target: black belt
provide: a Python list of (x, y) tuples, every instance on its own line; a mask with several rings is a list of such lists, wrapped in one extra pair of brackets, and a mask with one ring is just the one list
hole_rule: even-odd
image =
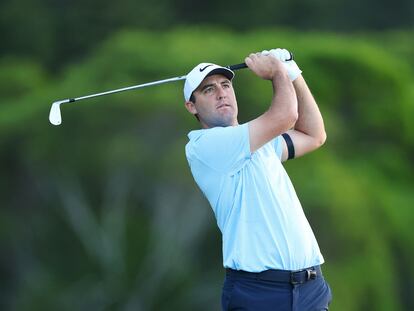
[(305, 269), (296, 271), (280, 270), (268, 270), (256, 273), (240, 270), (236, 270), (228, 268), (226, 270), (226, 275), (230, 276), (270, 281), (279, 282), (289, 283), (293, 285), (302, 284), (321, 276), (322, 274), (320, 266), (315, 266)]

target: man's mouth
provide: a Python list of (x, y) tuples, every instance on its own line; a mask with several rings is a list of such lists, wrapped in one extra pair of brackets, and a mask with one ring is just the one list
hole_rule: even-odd
[(232, 107), (230, 105), (226, 103), (221, 103), (223, 104), (220, 104), (215, 108), (218, 109), (226, 107)]

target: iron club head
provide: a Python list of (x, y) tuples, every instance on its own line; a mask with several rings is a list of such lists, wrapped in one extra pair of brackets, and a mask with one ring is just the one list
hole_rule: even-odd
[(49, 120), (51, 124), (56, 125), (56, 126), (61, 124), (62, 121), (60, 107), (61, 104), (67, 102), (65, 101), (57, 101), (52, 104), (51, 109), (49, 115)]

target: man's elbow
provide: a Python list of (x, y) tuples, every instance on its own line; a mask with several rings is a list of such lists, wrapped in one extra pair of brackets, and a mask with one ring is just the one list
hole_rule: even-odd
[(315, 141), (316, 141), (317, 148), (321, 147), (326, 141), (327, 137), (327, 135), (324, 129), (318, 137), (317, 137)]

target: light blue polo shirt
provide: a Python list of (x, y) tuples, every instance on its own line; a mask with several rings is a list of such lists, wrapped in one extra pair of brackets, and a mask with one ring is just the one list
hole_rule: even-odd
[(224, 267), (252, 272), (258, 272), (270, 269), (297, 270), (321, 264), (324, 262), (314, 235), (301, 206), (293, 186), (280, 160), (282, 152), (282, 136), (277, 137), (254, 152), (250, 153), (248, 123), (236, 126), (220, 127), (191, 131), (188, 135), (190, 140), (186, 146), (186, 154), (194, 179), (208, 200), (214, 212), (218, 226), (222, 233)]

